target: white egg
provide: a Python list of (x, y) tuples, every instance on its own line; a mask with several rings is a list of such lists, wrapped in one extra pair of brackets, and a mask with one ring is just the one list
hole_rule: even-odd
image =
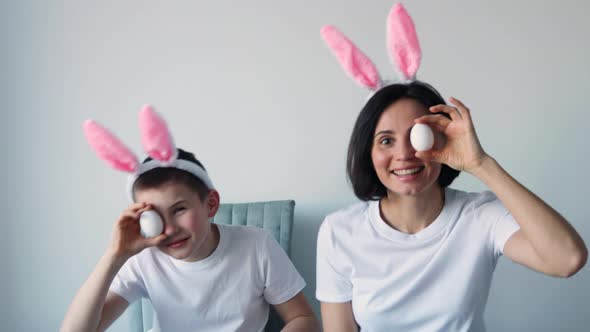
[(159, 214), (153, 210), (149, 210), (141, 213), (139, 223), (140, 223), (141, 235), (146, 238), (154, 237), (162, 233), (163, 229), (163, 223), (161, 218)]
[(418, 123), (413, 126), (410, 133), (410, 140), (411, 144), (416, 151), (425, 151), (429, 150), (433, 147), (434, 141), (434, 135), (432, 129), (427, 125)]

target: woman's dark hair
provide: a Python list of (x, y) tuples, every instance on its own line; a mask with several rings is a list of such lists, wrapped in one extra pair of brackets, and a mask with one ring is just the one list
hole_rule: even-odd
[[(418, 101), (427, 108), (441, 104), (446, 104), (440, 93), (427, 83), (418, 81), (407, 84), (395, 84), (384, 87), (375, 93), (367, 102), (361, 111), (355, 123), (349, 144), (347, 160), (347, 174), (356, 196), (363, 201), (377, 200), (387, 195), (387, 190), (378, 178), (372, 162), (371, 153), (373, 142), (373, 136), (378, 122), (383, 112), (391, 105), (401, 99), (412, 99)], [(450, 185), (460, 172), (442, 163), (441, 172), (437, 180), (442, 189)], [(449, 117), (445, 112), (440, 114)]]
[[(183, 170), (171, 167), (158, 167), (141, 174), (136, 180), (133, 186), (133, 191), (155, 188), (159, 187), (167, 183), (173, 183), (182, 184), (186, 186), (194, 192), (198, 194), (201, 200), (205, 199), (209, 193), (209, 189), (205, 183), (195, 175)], [(177, 159), (189, 161), (194, 163), (205, 169), (201, 162), (197, 160), (193, 154), (177, 147), (178, 153)], [(149, 157), (142, 162), (145, 163), (153, 159)]]

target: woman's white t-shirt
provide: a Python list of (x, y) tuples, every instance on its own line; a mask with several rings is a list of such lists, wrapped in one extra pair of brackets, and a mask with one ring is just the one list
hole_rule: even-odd
[(520, 228), (511, 215), (492, 192), (469, 193), (447, 188), (445, 192), (445, 204), (439, 216), (426, 228), (414, 234), (402, 233), (389, 226), (380, 216), (379, 201), (362, 202), (328, 215), (322, 224), (318, 236), (316, 298), (322, 302), (339, 303), (351, 301), (355, 320), (364, 331), (485, 331), (483, 316), (494, 269), (508, 238)]

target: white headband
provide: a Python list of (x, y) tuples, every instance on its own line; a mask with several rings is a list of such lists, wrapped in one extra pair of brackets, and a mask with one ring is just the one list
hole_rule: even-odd
[(133, 191), (135, 182), (141, 175), (151, 170), (158, 168), (173, 168), (185, 171), (193, 175), (202, 181), (206, 185), (208, 189), (214, 189), (214, 186), (207, 173), (203, 168), (194, 162), (182, 159), (177, 159), (171, 162), (165, 164), (158, 160), (154, 159), (139, 165), (139, 167), (135, 173), (129, 175), (127, 182), (127, 190), (131, 201), (134, 201)]

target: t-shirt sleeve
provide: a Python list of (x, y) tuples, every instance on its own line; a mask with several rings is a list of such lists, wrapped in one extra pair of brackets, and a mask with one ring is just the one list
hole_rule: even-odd
[(341, 251), (337, 250), (337, 243), (333, 229), (327, 218), (322, 224), (319, 231), (317, 243), (316, 280), (316, 298), (321, 302), (340, 303), (347, 302), (352, 300), (352, 284), (350, 278), (350, 274), (351, 270), (349, 264), (346, 263), (346, 259), (342, 256)]
[(493, 193), (488, 191), (483, 193), (483, 198), (482, 203), (480, 206), (480, 218), (490, 223), (490, 239), (493, 250), (494, 257), (497, 258), (503, 255), (504, 245), (513, 234), (521, 228), (510, 213), (498, 198)]
[(136, 257), (135, 255), (125, 263), (119, 271), (112, 282), (109, 290), (123, 297), (128, 303), (132, 303), (143, 297), (147, 297), (146, 289), (144, 284)]
[(270, 233), (266, 232), (263, 241), (261, 257), (262, 268), (264, 279), (264, 288), (263, 295), (266, 301), (272, 305), (281, 304), (289, 300), (302, 291), (306, 284), (304, 280), (299, 273), (285, 252), (272, 236)]

